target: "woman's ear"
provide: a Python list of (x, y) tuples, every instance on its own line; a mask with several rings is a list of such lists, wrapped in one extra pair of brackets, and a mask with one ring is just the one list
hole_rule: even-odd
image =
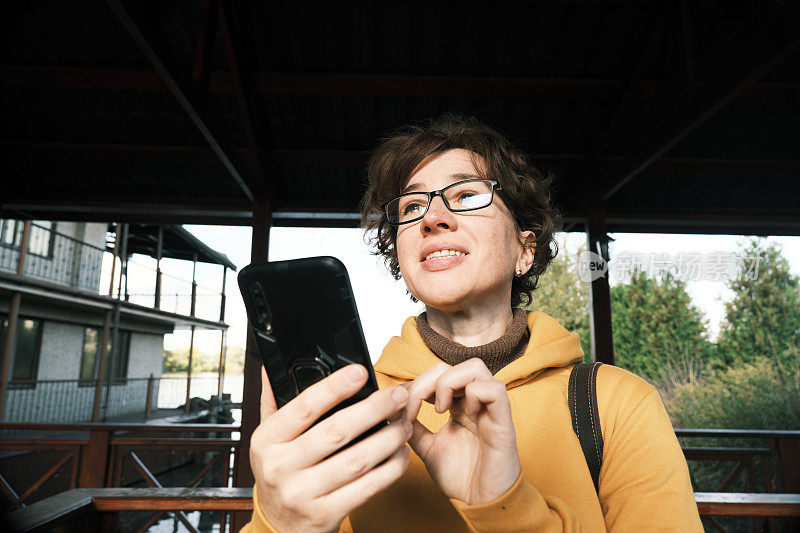
[(536, 235), (531, 231), (520, 231), (520, 242), (522, 246), (522, 251), (516, 265), (518, 271), (520, 271), (524, 274), (528, 272), (533, 264), (536, 245)]

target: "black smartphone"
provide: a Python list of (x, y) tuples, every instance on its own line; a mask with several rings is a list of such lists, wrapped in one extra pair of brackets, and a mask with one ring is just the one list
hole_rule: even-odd
[[(355, 363), (363, 365), (368, 371), (368, 381), (361, 390), (322, 416), (320, 420), (343, 408), (363, 400), (378, 389), (347, 271), (343, 263), (338, 258), (325, 256), (273, 262), (253, 263), (243, 268), (238, 275), (238, 281), (250, 325), (259, 349), (278, 408), (282, 407), (307, 388), (344, 366)], [(386, 424), (382, 423), (360, 436), (357, 441)]]

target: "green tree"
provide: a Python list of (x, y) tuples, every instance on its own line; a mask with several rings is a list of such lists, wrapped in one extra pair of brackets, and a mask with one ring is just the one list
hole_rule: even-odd
[(694, 368), (698, 362), (710, 362), (715, 356), (714, 346), (707, 338), (706, 322), (701, 311), (692, 304), (684, 282), (668, 273), (658, 279), (648, 278), (644, 271), (635, 271), (628, 282), (611, 287), (612, 329), (615, 360), (616, 365), (629, 370), (647, 379), (660, 381), (668, 374), (688, 366)]
[(561, 251), (550, 263), (545, 273), (541, 276), (539, 286), (533, 294), (533, 301), (526, 309), (541, 311), (551, 316), (569, 331), (579, 333), (580, 343), (585, 355), (585, 360), (590, 361), (592, 356), (591, 351), (588, 284), (578, 277), (576, 265), (581, 249), (574, 255), (568, 255), (565, 239), (559, 246)]
[[(164, 373), (186, 373), (188, 365), (188, 348), (182, 348), (174, 350), (165, 350), (162, 368)], [(217, 372), (219, 364), (219, 353), (215, 352), (209, 353), (203, 352), (195, 348), (192, 358), (192, 374), (200, 373)], [(236, 348), (228, 347), (227, 353), (230, 354)]]
[(726, 315), (721, 325), (718, 344), (724, 363), (728, 365), (744, 362), (751, 363), (760, 355), (783, 363), (796, 358), (797, 349), (800, 345), (800, 279), (791, 273), (788, 263), (776, 246), (762, 239), (752, 239), (742, 244), (738, 254), (741, 264), (758, 268), (740, 268), (737, 277), (728, 284), (735, 294), (733, 300), (726, 305)]

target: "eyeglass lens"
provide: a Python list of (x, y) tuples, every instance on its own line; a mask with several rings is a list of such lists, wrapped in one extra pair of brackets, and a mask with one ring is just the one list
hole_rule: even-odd
[[(454, 184), (442, 191), (448, 207), (452, 212), (465, 211), (477, 209), (488, 206), (492, 200), (492, 187), (489, 181), (467, 181)], [(429, 201), (429, 196), (425, 193), (412, 193), (397, 198), (386, 206), (387, 216), (391, 223), (406, 223), (421, 218), (425, 212)]]

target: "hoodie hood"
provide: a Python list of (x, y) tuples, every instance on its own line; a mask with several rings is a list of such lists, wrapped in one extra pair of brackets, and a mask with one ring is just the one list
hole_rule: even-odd
[[(558, 368), (582, 362), (584, 354), (580, 346), (578, 334), (569, 332), (554, 319), (545, 313), (537, 311), (528, 311), (527, 319), (530, 338), (524, 354), (497, 372), (494, 377), (503, 382), (510, 388), (518, 386), (532, 379), (548, 368)], [(403, 325), (400, 336), (392, 337), (374, 366), (376, 371), (401, 380), (412, 380), (436, 363), (441, 361), (426, 345), (417, 331), (415, 317), (409, 317)]]

